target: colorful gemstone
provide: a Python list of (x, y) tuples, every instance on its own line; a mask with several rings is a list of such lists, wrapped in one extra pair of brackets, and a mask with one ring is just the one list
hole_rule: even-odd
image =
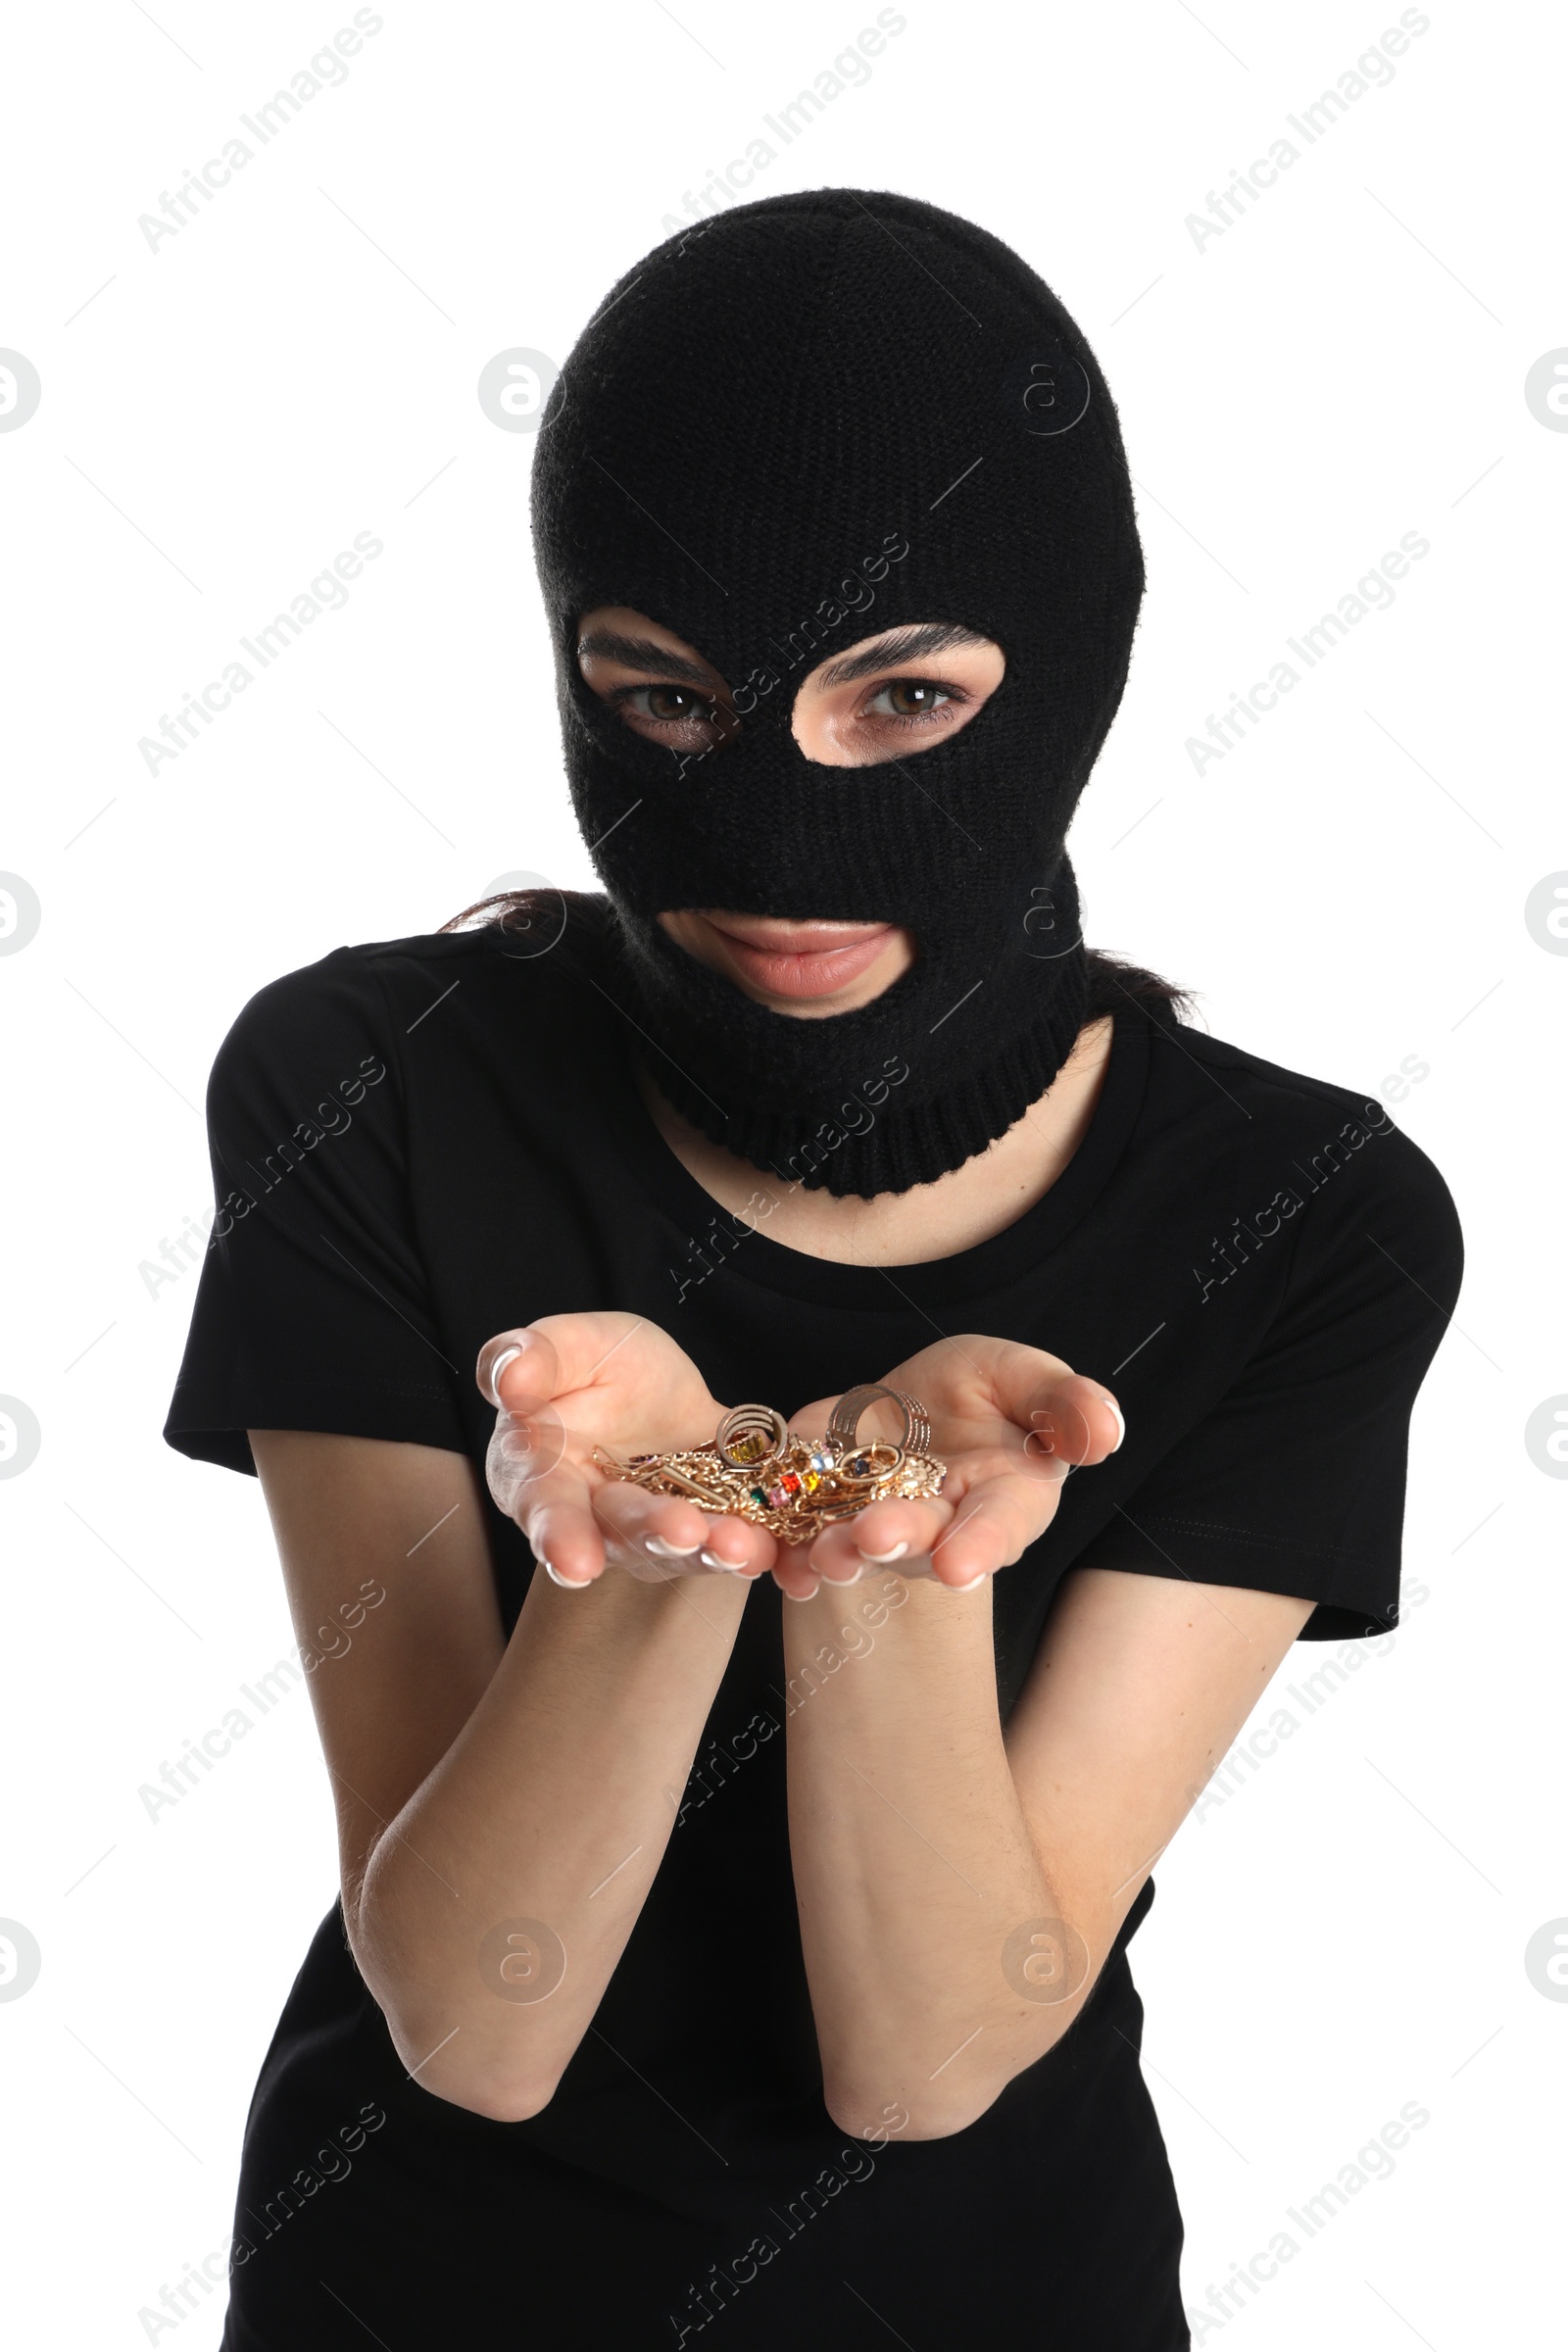
[(729, 1449), (732, 1456), (742, 1462), (753, 1462), (764, 1456), (768, 1449), (767, 1440), (761, 1432), (752, 1432), (735, 1440)]
[(790, 1494), (798, 1494), (802, 1490), (802, 1482), (800, 1476), (793, 1472), (784, 1472), (779, 1480), (779, 1486)]
[(808, 1494), (813, 1492), (823, 1483), (816, 1470), (808, 1470), (802, 1474), (801, 1485), (803, 1491)]
[(788, 1493), (784, 1485), (777, 1485), (767, 1491), (766, 1502), (775, 1509), (782, 1508), (789, 1500)]
[(749, 1498), (760, 1507), (767, 1508), (769, 1501), (769, 1494), (760, 1485), (749, 1490)]

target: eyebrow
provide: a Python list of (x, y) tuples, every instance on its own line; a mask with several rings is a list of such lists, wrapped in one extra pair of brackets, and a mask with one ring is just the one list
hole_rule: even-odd
[(692, 683), (712, 691), (715, 681), (713, 672), (704, 664), (670, 651), (651, 639), (608, 630), (593, 630), (579, 639), (576, 650), (579, 662), (586, 659), (604, 659), (635, 670), (650, 671), (662, 678), (672, 678)]
[(963, 624), (935, 622), (909, 626), (892, 633), (881, 642), (846, 656), (825, 667), (817, 683), (822, 688), (831, 688), (946, 650), (961, 646), (981, 646), (992, 642), (981, 633)]

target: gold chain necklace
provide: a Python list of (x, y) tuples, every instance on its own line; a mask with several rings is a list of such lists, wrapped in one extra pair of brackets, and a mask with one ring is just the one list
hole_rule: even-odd
[[(819, 1439), (793, 1434), (779, 1411), (760, 1404), (743, 1404), (724, 1415), (710, 1445), (694, 1448), (637, 1454), (624, 1461), (599, 1446), (592, 1458), (614, 1479), (634, 1483), (653, 1493), (686, 1496), (708, 1512), (738, 1516), (760, 1525), (792, 1547), (807, 1544), (828, 1526), (854, 1518), (873, 1502), (892, 1497), (929, 1500), (941, 1493), (948, 1465), (930, 1453), (931, 1424), (919, 1400), (878, 1383), (847, 1391), (834, 1407), (826, 1432)], [(858, 1423), (868, 1407), (880, 1398), (896, 1402), (905, 1424), (899, 1444), (858, 1443)]]

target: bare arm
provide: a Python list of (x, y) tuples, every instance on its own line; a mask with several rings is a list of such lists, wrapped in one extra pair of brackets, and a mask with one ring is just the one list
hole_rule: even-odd
[[(1092, 1569), (1068, 1577), (1028, 1684), (1004, 1735), (997, 1706), (989, 1588), (957, 1595), (929, 1580), (911, 1582), (871, 1647), (846, 1657), (788, 1718), (791, 1826), (802, 1929), (830, 2111), (846, 2130), (859, 2132), (894, 2100), (909, 2110), (912, 2136), (941, 2136), (972, 2124), (1013, 2077), (1050, 2050), (1080, 2011), (1139, 1888), (1304, 1622), (1310, 1602)], [(838, 1639), (846, 1601), (826, 1589), (785, 1621), (792, 1696), (806, 1661)]]
[[(511, 1642), (503, 1643), (477, 1483), (466, 1457), (430, 1448), (306, 1433), (251, 1433), (302, 1644), (324, 1650), (315, 1632), (368, 1582), (386, 1589), (348, 1647), (312, 1670), (314, 1703), (337, 1806), (345, 1918), (353, 1949), (407, 2068), (433, 2093), (500, 2121), (521, 2120), (544, 2106), (588, 2026), (653, 1882), (706, 1719), (729, 1657), (750, 1585), (746, 1575), (684, 1574), (647, 1583), (612, 1567), (573, 1592), (536, 1575)], [(597, 1438), (629, 1412), (633, 1437), (662, 1441), (661, 1424), (694, 1408), (679, 1384), (692, 1369), (662, 1335), (675, 1366), (632, 1342), (596, 1385)], [(537, 1480), (520, 1512), (532, 1540), (578, 1570), (605, 1562), (604, 1531), (564, 1475)], [(617, 1488), (612, 1563), (658, 1538), (683, 1548), (714, 1529), (688, 1505)], [(564, 1356), (587, 1359), (605, 1336), (585, 1328), (632, 1318), (559, 1318)], [(752, 1530), (730, 1542), (731, 1555), (755, 1573), (771, 1558), (770, 1541)], [(700, 1439), (716, 1418), (705, 1394), (695, 1408)], [(559, 1398), (568, 1421), (587, 1391)]]
[[(791, 1837), (803, 1938), (830, 2113), (850, 2132), (901, 2102), (914, 2136), (943, 2136), (972, 2124), (1013, 2077), (1047, 2053), (1080, 2011), (1138, 1890), (1311, 1611), (1309, 1601), (1108, 1571), (1081, 1570), (1067, 1579), (1005, 1734), (999, 1719), (989, 1580), (965, 1592), (921, 1572), (947, 1525), (955, 1530), (936, 1557), (952, 1584), (1003, 1563), (1049, 1521), (1056, 1487), (1036, 1475), (990, 1480), (982, 1473), (955, 1504), (886, 1504), (813, 1548), (818, 1568), (857, 1541), (884, 1553), (906, 1533), (898, 1578), (904, 1593), (870, 1642), (851, 1637), (858, 1597), (829, 1588), (785, 1614)], [(1022, 1398), (1045, 1384), (1054, 1359), (965, 1338), (964, 1353), (999, 1373), (1026, 1431)], [(945, 1374), (919, 1357), (890, 1379), (936, 1404)], [(1079, 1459), (1108, 1450), (1111, 1431), (1081, 1393)]]

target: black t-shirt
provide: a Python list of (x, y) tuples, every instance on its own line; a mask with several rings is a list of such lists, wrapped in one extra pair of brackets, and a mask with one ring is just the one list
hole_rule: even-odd
[[(491, 1334), (558, 1311), (625, 1308), (662, 1324), (698, 1363), (716, 1397), (797, 1406), (882, 1374), (941, 1334), (980, 1331), (1042, 1346), (1113, 1388), (1128, 1423), (1120, 1451), (1068, 1481), (1053, 1527), (994, 1587), (999, 1701), (1011, 1709), (1064, 1573), (1089, 1565), (1311, 1597), (1306, 1639), (1361, 1636), (1396, 1624), (1408, 1411), (1458, 1290), (1460, 1235), (1442, 1178), (1377, 1104), (1223, 1045), (1142, 1001), (1118, 1013), (1103, 1090), (1083, 1143), (1054, 1188), (1005, 1231), (947, 1260), (884, 1269), (814, 1260), (719, 1208), (670, 1153), (640, 1100), (597, 903), (579, 900), (548, 953), (495, 928), (339, 951), (255, 997), (221, 1048), (208, 1101), (219, 1211), (167, 1437), (190, 1455), (249, 1470), (248, 1427), (296, 1428), (409, 1442), (483, 1456), (493, 1419), (470, 1369)], [(548, 2108), (526, 2124), (497, 2125), (410, 2082), (331, 1911), (312, 1943), (263, 2070), (245, 2137), (225, 2352), (383, 2339), (397, 2351), (502, 2337), (564, 2352), (709, 2341), (743, 2352), (999, 2340), (1110, 2352), (1171, 2352), (1189, 2341), (1176, 2287), (1181, 2217), (1137, 2056), (1142, 2014), (1124, 1952), (1153, 1894), (1141, 1893), (1088, 2004), (1062, 2040), (965, 2131), (939, 2141), (848, 2142), (826, 2115), (796, 1915), (785, 1804), (787, 1719), (777, 1588), (754, 1587), (662, 1866), (595, 2020)], [(504, 1623), (513, 1626), (533, 1566), (521, 1533), (486, 1505)]]

